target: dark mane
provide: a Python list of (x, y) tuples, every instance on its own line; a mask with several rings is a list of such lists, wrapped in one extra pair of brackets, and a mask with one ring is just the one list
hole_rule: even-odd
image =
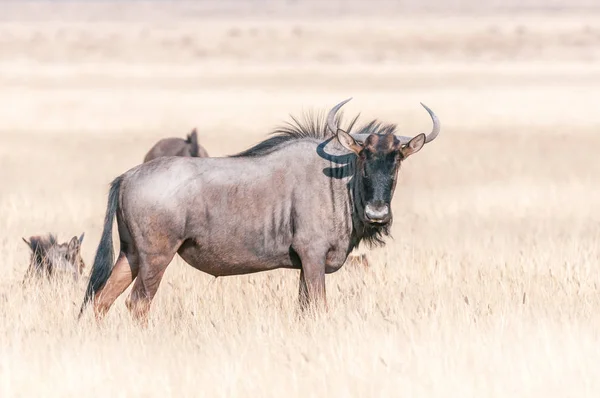
[[(326, 127), (326, 115), (321, 112), (316, 114), (313, 112), (308, 112), (300, 119), (292, 115), (289, 117), (293, 120), (278, 127), (271, 133), (271, 137), (238, 154), (232, 155), (229, 157), (257, 157), (266, 155), (273, 152), (281, 147), (288, 142), (308, 138), (314, 138), (320, 140), (326, 140), (334, 135)], [(341, 112), (336, 117), (336, 122), (338, 126), (348, 132), (352, 131), (358, 119), (359, 115), (355, 116), (347, 125), (343, 125), (343, 115)]]
[(357, 132), (361, 134), (376, 134), (381, 135), (392, 134), (396, 133), (397, 125), (393, 124), (386, 124), (381, 122), (377, 120), (373, 120), (360, 127)]

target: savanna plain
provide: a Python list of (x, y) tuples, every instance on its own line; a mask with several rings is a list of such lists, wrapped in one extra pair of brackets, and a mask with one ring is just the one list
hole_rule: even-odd
[[(471, 15), (397, 12), (325, 15), (306, 9), (271, 14), (212, 15), (177, 3), (79, 5), (0, 3), (0, 111), (0, 397), (63, 396), (128, 396), (287, 397), (336, 396), (579, 397), (600, 395), (600, 289), (598, 241), (600, 237), (600, 111), (600, 13), (538, 12)], [(322, 112), (351, 96), (344, 113), (398, 124), (401, 135), (429, 132), (432, 123), (418, 101), (432, 107), (442, 122), (441, 136), (403, 164), (392, 206), (394, 214), (392, 237), (384, 247), (358, 250), (369, 255), (370, 268), (346, 266), (327, 277), (328, 312), (309, 317), (297, 316), (298, 272), (285, 270), (217, 279), (194, 270), (177, 257), (169, 267), (153, 304), (148, 328), (141, 328), (131, 320), (121, 295), (101, 325), (96, 323), (90, 311), (76, 321), (86, 283), (60, 280), (21, 285), (30, 255), (21, 237), (55, 231), (62, 241), (86, 231), (83, 250), (88, 275), (101, 232), (109, 181), (142, 161), (147, 150), (161, 137), (183, 136), (197, 126), (200, 142), (213, 157), (236, 153), (267, 137), (272, 128), (308, 111)]]

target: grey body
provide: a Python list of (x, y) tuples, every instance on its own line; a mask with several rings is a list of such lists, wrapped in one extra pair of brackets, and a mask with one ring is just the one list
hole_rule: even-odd
[[(161, 234), (156, 239), (168, 238), (173, 245), (182, 242), (179, 253), (184, 260), (196, 268), (215, 276), (242, 274), (280, 268), (300, 268), (293, 253), (309, 242), (319, 242), (319, 247), (311, 248), (327, 255), (327, 272), (332, 272), (340, 268), (351, 249), (350, 240), (352, 229), (350, 194), (347, 185), (350, 177), (335, 179), (324, 175), (323, 170), (341, 167), (319, 156), (317, 152), (319, 141), (315, 139), (304, 139), (292, 143), (280, 150), (262, 157), (252, 158), (162, 158), (147, 166), (139, 166), (124, 174), (121, 185), (122, 193), (120, 204), (124, 220), (147, 220), (147, 208), (160, 209), (149, 222), (130, 222), (125, 226), (132, 236), (155, 236), (158, 227)], [(342, 154), (346, 152), (335, 140), (327, 146), (328, 152)], [(128, 238), (121, 236), (127, 243), (131, 243)]]
[(187, 137), (186, 139), (178, 138), (165, 138), (158, 141), (149, 151), (144, 158), (144, 162), (148, 162), (156, 158), (168, 156), (193, 157), (207, 157), (209, 156), (207, 152), (198, 142), (196, 129), (194, 129)]

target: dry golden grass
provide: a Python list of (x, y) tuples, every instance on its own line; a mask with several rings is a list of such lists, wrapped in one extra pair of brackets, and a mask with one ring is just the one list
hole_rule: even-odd
[[(600, 16), (551, 14), (463, 17), (388, 15), (363, 20), (349, 16), (339, 20), (288, 18), (213, 19), (139, 18), (131, 22), (105, 20), (90, 24), (55, 18), (50, 22), (28, 21), (28, 11), (12, 5), (13, 17), (0, 22), (0, 203), (2, 271), (0, 282), (0, 397), (61, 396), (287, 396), (583, 397), (600, 395), (596, 366), (600, 360), (599, 229), (600, 215), (600, 115), (597, 104), (600, 91)], [(345, 268), (327, 278), (330, 312), (304, 321), (297, 317), (297, 272), (283, 271), (215, 279), (196, 271), (177, 258), (169, 267), (151, 311), (150, 328), (141, 330), (131, 321), (121, 297), (100, 327), (88, 315), (79, 323), (75, 320), (85, 286), (60, 281), (21, 288), (29, 254), (20, 237), (53, 230), (63, 239), (86, 231), (83, 253), (89, 268), (100, 236), (108, 185), (112, 178), (140, 162), (153, 143), (162, 136), (183, 136), (197, 125), (202, 143), (214, 157), (234, 153), (265, 137), (273, 126), (306, 109), (324, 109), (352, 95), (347, 111), (398, 123), (406, 135), (430, 129), (430, 121), (418, 101), (431, 105), (443, 123), (441, 136), (404, 165), (394, 201), (394, 238), (383, 248), (369, 251), (370, 269)]]

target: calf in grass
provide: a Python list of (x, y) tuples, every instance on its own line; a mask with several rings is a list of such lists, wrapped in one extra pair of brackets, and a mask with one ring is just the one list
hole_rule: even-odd
[(58, 273), (72, 275), (74, 280), (78, 280), (83, 271), (85, 264), (81, 256), (81, 246), (84, 236), (83, 232), (78, 239), (75, 235), (69, 242), (59, 243), (54, 235), (50, 234), (43, 236), (33, 236), (28, 239), (22, 238), (31, 250), (30, 264), (25, 276), (25, 281), (29, 280), (33, 277), (40, 277), (44, 276), (49, 278)]

